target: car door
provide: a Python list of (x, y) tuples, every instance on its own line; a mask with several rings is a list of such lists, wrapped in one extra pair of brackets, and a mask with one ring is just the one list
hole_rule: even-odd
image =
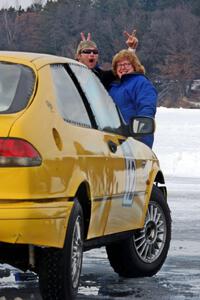
[[(91, 223), (91, 228), (97, 225), (98, 215), (101, 210), (101, 205), (106, 202), (108, 202), (107, 218), (104, 234), (108, 234), (128, 230), (132, 228), (136, 228), (141, 221), (142, 207), (138, 201), (134, 204), (134, 194), (136, 191), (136, 160), (134, 152), (135, 145), (140, 144), (132, 138), (126, 138), (122, 133), (122, 125), (114, 103), (96, 76), (91, 71), (84, 67), (72, 64), (70, 66), (79, 82), (88, 101), (98, 127), (98, 138), (104, 139), (105, 148), (107, 147), (105, 166), (104, 172), (99, 180), (103, 182), (106, 187), (106, 193), (104, 197), (98, 199), (98, 193), (94, 198), (93, 209), (95, 212)], [(96, 204), (97, 198), (100, 203), (99, 209), (95, 211)]]
[[(86, 180), (89, 184), (90, 188), (91, 198), (94, 199), (93, 205), (92, 222), (93, 226), (89, 236), (92, 237), (102, 236), (103, 235), (107, 220), (107, 214), (109, 206), (109, 202), (106, 200), (108, 196), (107, 190), (111, 187), (111, 176), (108, 174), (109, 170), (106, 163), (109, 151), (106, 141), (109, 138), (96, 128), (96, 123), (90, 116), (91, 113), (84, 101), (84, 97), (81, 97), (74, 82), (64, 66), (63, 64), (51, 65), (51, 69), (55, 90), (57, 107), (62, 119), (59, 125), (62, 141), (65, 141), (60, 152), (61, 159), (58, 159), (58, 167), (66, 168), (66, 179), (67, 183), (66, 186), (70, 186), (70, 182)], [(69, 178), (68, 174), (72, 174), (73, 178)], [(67, 163), (65, 166), (65, 160)]]

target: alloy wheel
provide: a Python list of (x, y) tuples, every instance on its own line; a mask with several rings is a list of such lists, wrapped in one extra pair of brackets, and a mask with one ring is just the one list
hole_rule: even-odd
[(155, 261), (159, 256), (162, 251), (165, 244), (166, 238), (166, 234), (167, 230), (165, 216), (161, 207), (157, 203), (152, 201), (149, 205), (146, 218), (145, 223), (143, 228), (135, 231), (133, 239), (134, 239), (134, 244), (138, 255), (141, 260), (146, 263), (151, 263)]

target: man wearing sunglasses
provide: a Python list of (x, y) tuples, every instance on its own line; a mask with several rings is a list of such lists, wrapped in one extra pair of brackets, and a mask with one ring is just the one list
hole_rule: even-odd
[[(96, 74), (99, 78), (103, 84), (106, 89), (108, 89), (109, 85), (115, 80), (115, 77), (112, 71), (113, 70), (104, 70), (100, 68), (98, 64), (99, 54), (98, 48), (95, 42), (91, 40), (91, 35), (89, 32), (86, 40), (84, 33), (81, 33), (81, 37), (82, 39), (77, 48), (76, 55), (76, 59), (80, 62), (84, 64)], [(136, 34), (136, 30), (134, 30), (130, 35), (126, 30), (124, 33), (126, 37), (127, 38), (126, 43), (129, 48), (127, 48), (131, 51), (135, 51), (137, 47), (138, 43), (138, 40), (135, 35)]]

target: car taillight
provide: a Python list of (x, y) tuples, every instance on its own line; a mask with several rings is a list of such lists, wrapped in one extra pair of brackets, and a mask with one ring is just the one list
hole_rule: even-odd
[(31, 144), (24, 140), (15, 138), (0, 138), (0, 167), (4, 167), (27, 166), (36, 166), (40, 165), (42, 161), (40, 155), (37, 151)]

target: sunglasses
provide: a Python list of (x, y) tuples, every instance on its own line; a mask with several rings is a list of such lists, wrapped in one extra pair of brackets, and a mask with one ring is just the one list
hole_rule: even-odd
[(92, 50), (94, 49), (85, 49), (80, 52), (83, 54), (91, 54), (92, 53), (96, 55), (99, 53), (97, 49)]

